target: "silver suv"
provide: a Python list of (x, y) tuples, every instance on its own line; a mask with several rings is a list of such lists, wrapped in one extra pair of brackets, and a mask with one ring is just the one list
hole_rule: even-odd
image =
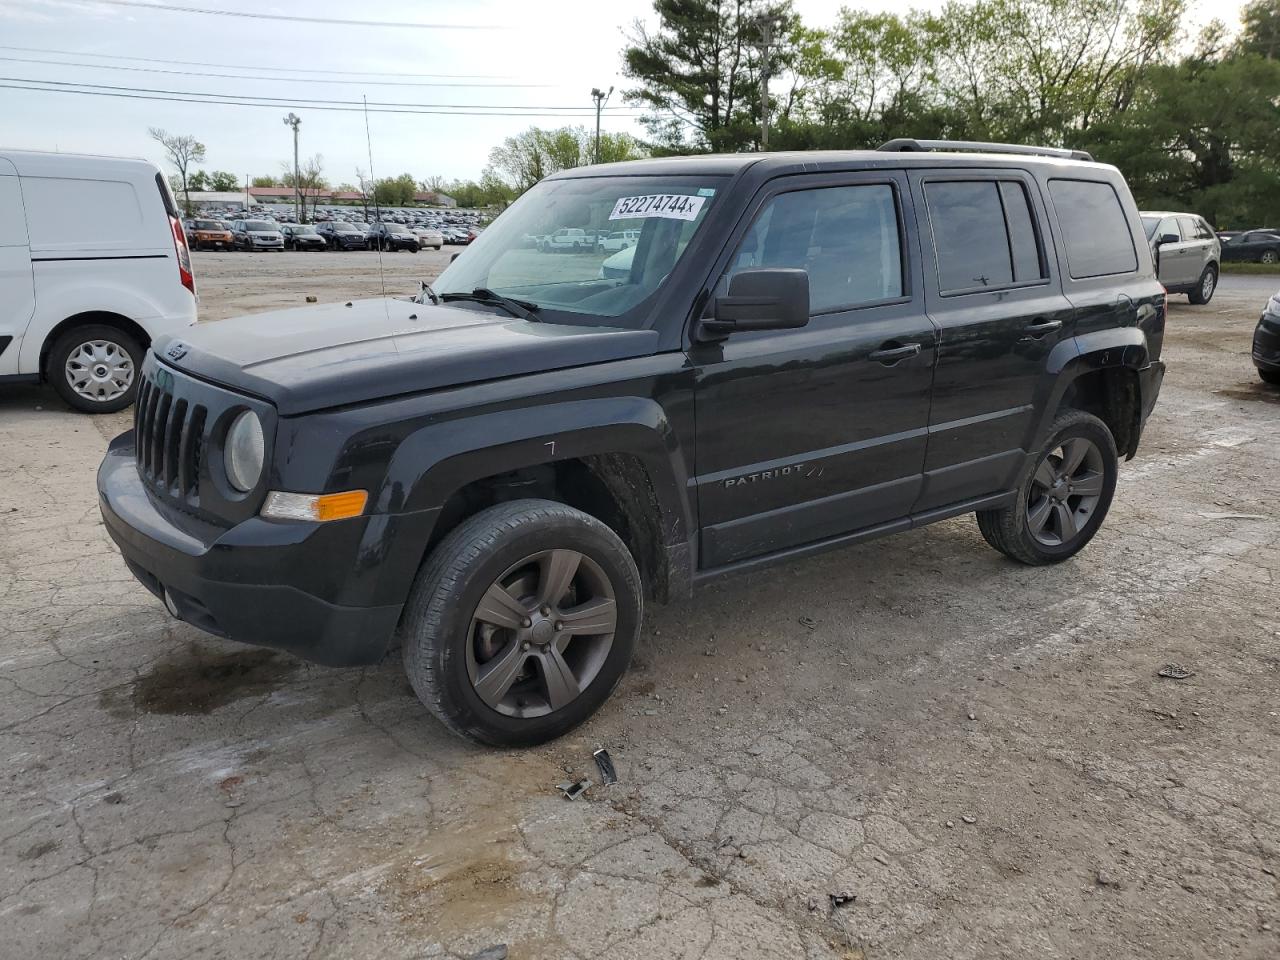
[(1188, 213), (1143, 211), (1140, 215), (1158, 272), (1158, 277), (1169, 293), (1186, 293), (1191, 304), (1207, 304), (1212, 297), (1218, 279), (1221, 259), (1220, 240), (1202, 217)]

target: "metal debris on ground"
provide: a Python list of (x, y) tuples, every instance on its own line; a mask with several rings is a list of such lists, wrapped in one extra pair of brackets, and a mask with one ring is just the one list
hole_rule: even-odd
[(847, 892), (828, 893), (829, 900), (832, 908), (837, 908), (848, 905), (856, 900), (856, 894)]
[(601, 747), (593, 752), (593, 757), (602, 779), (603, 784), (607, 786), (619, 782), (612, 759), (605, 748)]
[(1174, 663), (1169, 663), (1159, 669), (1157, 673), (1159, 677), (1167, 678), (1177, 680), (1184, 680), (1194, 675), (1194, 672), (1181, 665)]
[(585, 778), (578, 781), (567, 781), (557, 784), (557, 788), (570, 800), (575, 800), (585, 792), (591, 785), (591, 781)]
[(811, 617), (806, 615), (800, 617), (798, 622), (802, 625), (810, 629), (816, 628), (817, 621)]
[(472, 956), (471, 960), (507, 960), (508, 954), (508, 946), (505, 944), (497, 944), (484, 949)]

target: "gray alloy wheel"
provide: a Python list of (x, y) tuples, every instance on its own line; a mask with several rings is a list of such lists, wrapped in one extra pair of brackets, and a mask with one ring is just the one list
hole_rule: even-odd
[(976, 512), (980, 532), (992, 547), (1014, 560), (1031, 565), (1053, 564), (1068, 559), (1086, 546), (1096, 534), (1109, 510), (1118, 476), (1118, 455), (1111, 430), (1097, 417), (1081, 409), (1065, 408), (1050, 426), (1039, 449), (1027, 458), (1012, 495), (1001, 507)]
[(1280, 261), (1280, 253), (1274, 250), (1268, 250), (1261, 253), (1260, 262), (1267, 264), (1274, 264)]
[(399, 631), (407, 676), (420, 700), (454, 733), (499, 747), (531, 745), (560, 736), (590, 716), (610, 695), (628, 665), (638, 637), (644, 607), (640, 576), (630, 551), (613, 530), (593, 516), (554, 500), (524, 499), (492, 505), (461, 522), (434, 547), (420, 569), (402, 615)]
[(466, 647), (468, 676), (478, 696), (491, 708), (507, 716), (526, 717), (540, 716), (565, 707), (595, 680), (612, 646), (618, 616), (613, 587), (599, 565), (583, 554), (569, 549), (554, 549), (529, 556), (513, 565), (487, 589), (474, 613)]
[(1040, 543), (1046, 546), (1067, 546), (1084, 528), (1096, 509), (1104, 487), (1104, 470), (1102, 453), (1092, 441), (1084, 437), (1072, 437), (1047, 453), (1033, 474), (1025, 508), (1028, 532)]
[(1188, 294), (1188, 301), (1194, 305), (1205, 305), (1210, 301), (1215, 291), (1218, 275), (1216, 267), (1211, 264), (1206, 266), (1198, 283)]

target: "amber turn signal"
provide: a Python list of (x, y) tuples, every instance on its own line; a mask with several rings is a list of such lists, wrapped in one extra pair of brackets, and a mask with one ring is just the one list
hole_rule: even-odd
[(260, 513), (264, 518), (286, 520), (327, 521), (351, 518), (363, 514), (368, 500), (368, 492), (363, 490), (316, 495), (276, 491), (269, 492)]

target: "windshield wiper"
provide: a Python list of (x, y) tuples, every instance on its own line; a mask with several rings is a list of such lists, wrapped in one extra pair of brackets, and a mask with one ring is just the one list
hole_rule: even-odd
[(508, 297), (487, 288), (477, 287), (471, 293), (449, 292), (439, 295), (439, 299), (444, 302), (462, 301), (479, 303), (501, 307), (514, 316), (527, 321), (538, 322), (539, 318), (536, 314), (540, 307), (535, 303)]

